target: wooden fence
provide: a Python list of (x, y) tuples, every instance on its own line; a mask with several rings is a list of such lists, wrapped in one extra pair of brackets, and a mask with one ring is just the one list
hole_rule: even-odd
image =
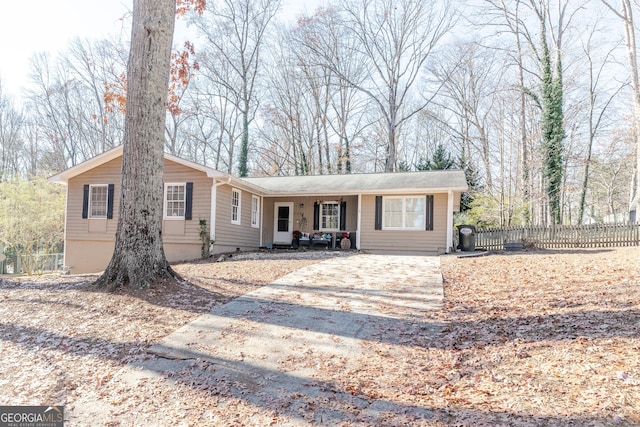
[(546, 227), (542, 226), (524, 227), (510, 227), (498, 229), (477, 229), (475, 239), (475, 248), (485, 250), (505, 250), (505, 243), (521, 243), (524, 248), (531, 247), (545, 249), (568, 248), (588, 248), (634, 246), (640, 245), (640, 223), (627, 223), (623, 224), (600, 224), (568, 226), (556, 226)]

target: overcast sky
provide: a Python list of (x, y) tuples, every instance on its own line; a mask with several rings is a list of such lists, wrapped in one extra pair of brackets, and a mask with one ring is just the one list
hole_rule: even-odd
[[(70, 41), (77, 37), (95, 39), (103, 38), (109, 34), (119, 34), (123, 26), (122, 17), (130, 11), (133, 0), (35, 0), (23, 1), (3, 0), (0, 16), (0, 76), (2, 80), (4, 92), (19, 96), (21, 87), (28, 83), (29, 59), (34, 53), (46, 51), (54, 55), (59, 51), (66, 49)], [(302, 11), (313, 12), (314, 5), (321, 4), (322, 0), (283, 0), (285, 12), (288, 16), (293, 16)], [(126, 33), (131, 30), (127, 26)]]

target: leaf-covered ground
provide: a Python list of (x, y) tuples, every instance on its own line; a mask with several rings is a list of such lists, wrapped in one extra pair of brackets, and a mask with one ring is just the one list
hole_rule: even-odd
[[(442, 268), (445, 281), (445, 301), (442, 309), (427, 313), (415, 321), (445, 323), (438, 335), (421, 334), (411, 323), (398, 330), (399, 339), (362, 342), (366, 356), (353, 360), (334, 358), (320, 361), (326, 385), (353, 395), (353, 419), (345, 419), (344, 425), (365, 425), (357, 420), (357, 402), (388, 401), (398, 408), (425, 408), (432, 416), (416, 421), (415, 425), (438, 426), (494, 425), (563, 426), (640, 425), (640, 248), (612, 249), (564, 251), (533, 251), (472, 258), (442, 257)], [(248, 399), (230, 398), (222, 386), (204, 388), (202, 369), (185, 369), (171, 378), (159, 378), (131, 389), (113, 379), (123, 365), (150, 357), (145, 349), (189, 321), (219, 304), (271, 282), (290, 271), (318, 260), (278, 258), (177, 265), (176, 269), (192, 282), (164, 290), (152, 290), (142, 294), (107, 294), (93, 289), (89, 284), (96, 276), (53, 276), (15, 281), (0, 280), (0, 405), (65, 405), (69, 408), (97, 396), (109, 406), (110, 417), (97, 425), (127, 425), (127, 411), (162, 415), (163, 425), (209, 425), (276, 425), (283, 423), (305, 425), (306, 414), (337, 402), (308, 400), (304, 408), (254, 406)], [(402, 418), (380, 418), (380, 425), (407, 425)], [(303, 353), (289, 363), (303, 366), (312, 360)], [(92, 420), (75, 420), (76, 425), (92, 425)]]

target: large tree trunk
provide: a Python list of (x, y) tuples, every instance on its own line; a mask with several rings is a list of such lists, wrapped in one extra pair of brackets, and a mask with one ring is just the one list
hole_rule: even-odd
[(163, 209), (163, 153), (165, 120), (170, 61), (170, 54), (173, 35), (176, 4), (175, 0), (134, 0), (132, 37), (127, 79), (128, 85), (125, 122), (124, 147), (119, 215), (114, 254), (109, 265), (95, 284), (113, 290), (124, 285), (134, 289), (144, 289), (163, 279), (177, 278), (165, 258), (161, 233)]

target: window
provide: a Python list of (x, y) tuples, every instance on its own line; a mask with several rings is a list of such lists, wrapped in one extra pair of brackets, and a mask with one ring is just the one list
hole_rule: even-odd
[(164, 213), (165, 219), (185, 219), (186, 195), (186, 183), (167, 183), (165, 186), (165, 193), (164, 197), (165, 203), (165, 211)]
[(426, 200), (424, 197), (384, 197), (383, 202), (383, 218), (382, 228), (394, 230), (424, 230), (426, 214), (425, 210)]
[(255, 228), (259, 228), (259, 211), (260, 201), (258, 197), (254, 195), (252, 195), (251, 217), (251, 226)]
[(231, 224), (241, 224), (241, 191), (236, 189), (232, 189), (231, 212)]
[(108, 192), (108, 187), (105, 183), (105, 185), (90, 185), (89, 206), (89, 218), (107, 218)]
[(324, 202), (321, 206), (320, 226), (320, 230), (338, 230), (340, 222), (340, 213), (339, 204), (336, 202)]

